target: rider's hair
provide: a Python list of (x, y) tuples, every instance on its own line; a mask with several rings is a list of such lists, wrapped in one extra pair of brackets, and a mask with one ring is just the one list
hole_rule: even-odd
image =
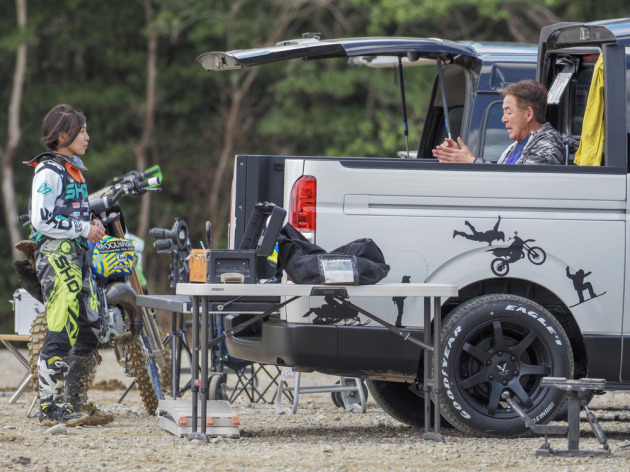
[[(59, 104), (52, 108), (45, 117), (42, 123), (42, 142), (48, 151), (56, 151), (71, 144), (77, 136), (86, 122), (86, 118), (82, 111), (69, 105), (63, 104)], [(62, 142), (59, 141), (62, 133), (66, 133), (66, 139)]]
[(509, 85), (500, 93), (504, 96), (511, 95), (517, 99), (518, 106), (523, 110), (529, 106), (533, 109), (535, 118), (537, 122), (542, 123), (546, 122), (546, 114), (548, 93), (546, 87), (540, 82), (530, 79), (526, 79)]

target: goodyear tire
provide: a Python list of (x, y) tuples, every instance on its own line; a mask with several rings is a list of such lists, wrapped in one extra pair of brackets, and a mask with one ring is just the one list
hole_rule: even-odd
[(506, 390), (535, 423), (549, 422), (566, 403), (566, 391), (541, 387), (542, 377), (563, 377), (572, 378), (574, 367), (572, 351), (569, 341), (562, 327), (546, 309), (528, 299), (511, 295), (486, 295), (468, 301), (453, 311), (445, 321), (442, 331), (442, 346), (441, 350), (443, 383), (441, 406), (442, 416), (460, 431), (476, 436), (519, 437), (529, 432), (520, 416), (500, 397)]

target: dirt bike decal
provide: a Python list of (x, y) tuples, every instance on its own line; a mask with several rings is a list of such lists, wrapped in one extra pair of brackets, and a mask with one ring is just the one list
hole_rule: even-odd
[[(546, 260), (547, 256), (545, 251), (540, 247), (530, 245), (535, 239), (523, 239), (519, 236), (516, 230), (513, 236), (509, 237), (507, 241), (513, 241), (507, 246), (487, 248), (487, 252), (491, 252), (495, 257), (490, 264), (491, 271), (498, 277), (503, 277), (507, 275), (511, 264), (526, 258), (534, 265), (542, 265)], [(478, 230), (468, 221), (463, 222), (471, 232), (456, 230), (453, 231), (453, 239), (457, 236), (463, 237), (469, 240), (486, 243), (490, 246), (496, 241), (505, 241), (505, 233), (499, 230), (499, 226), (501, 221), (501, 217), (499, 214), (497, 221), (492, 229), (482, 231)]]
[(364, 326), (369, 324), (370, 320), (361, 321), (358, 312), (351, 309), (340, 303), (330, 296), (324, 296), (325, 303), (320, 307), (312, 308), (302, 316), (305, 318), (314, 313), (315, 317), (312, 324), (327, 325), (331, 325), (338, 324), (346, 326)]
[(535, 242), (534, 238), (525, 240), (518, 236), (518, 232), (514, 231), (514, 236), (509, 238), (512, 242), (508, 247), (498, 247), (486, 250), (495, 256), (490, 265), (491, 269), (494, 274), (500, 277), (508, 275), (510, 264), (514, 263), (526, 257), (533, 265), (542, 265), (546, 260), (546, 254), (544, 250), (537, 246), (532, 246), (528, 243)]

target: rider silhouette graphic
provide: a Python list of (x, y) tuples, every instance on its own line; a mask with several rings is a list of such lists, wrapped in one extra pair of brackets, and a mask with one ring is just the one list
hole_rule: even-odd
[(590, 271), (585, 273), (583, 269), (579, 269), (572, 275), (568, 266), (566, 268), (566, 273), (567, 277), (573, 281), (573, 285), (578, 295), (579, 303), (583, 303), (585, 301), (583, 293), (585, 290), (589, 292), (590, 299), (597, 297), (590, 282), (584, 282), (584, 279), (592, 273)]
[(454, 230), (453, 235), (453, 239), (456, 236), (461, 236), (467, 239), (480, 242), (487, 242), (490, 247), (493, 241), (505, 241), (505, 236), (503, 232), (498, 230), (501, 219), (501, 216), (499, 215), (498, 219), (492, 230), (483, 231), (477, 231), (476, 229), (469, 221), (465, 221), (465, 225), (471, 230), (472, 234), (469, 234), (462, 231)]
[[(406, 297), (392, 297), (392, 301), (397, 307), (398, 312), (397, 317), (395, 324), (396, 327), (402, 327), (402, 318), (404, 310), (404, 301)], [(410, 283), (410, 276), (404, 275), (402, 278), (401, 283)]]
[(315, 317), (312, 324), (327, 325), (339, 324), (344, 325), (364, 326), (370, 323), (370, 319), (362, 322), (359, 317), (359, 313), (343, 304), (331, 296), (324, 296), (325, 303), (321, 306), (312, 308), (302, 316), (305, 318), (315, 313)]

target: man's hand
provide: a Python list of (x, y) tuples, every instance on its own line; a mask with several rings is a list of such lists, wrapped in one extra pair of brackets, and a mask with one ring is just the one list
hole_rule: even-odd
[(87, 238), (90, 242), (95, 243), (101, 241), (105, 234), (105, 229), (103, 225), (100, 220), (93, 220), (90, 226), (90, 230)]
[(471, 163), (475, 163), (475, 157), (470, 150), (464, 143), (462, 139), (458, 137), (457, 143), (450, 138), (446, 138), (444, 142), (436, 147), (432, 152), (433, 156), (437, 158), (441, 162), (448, 162)]

